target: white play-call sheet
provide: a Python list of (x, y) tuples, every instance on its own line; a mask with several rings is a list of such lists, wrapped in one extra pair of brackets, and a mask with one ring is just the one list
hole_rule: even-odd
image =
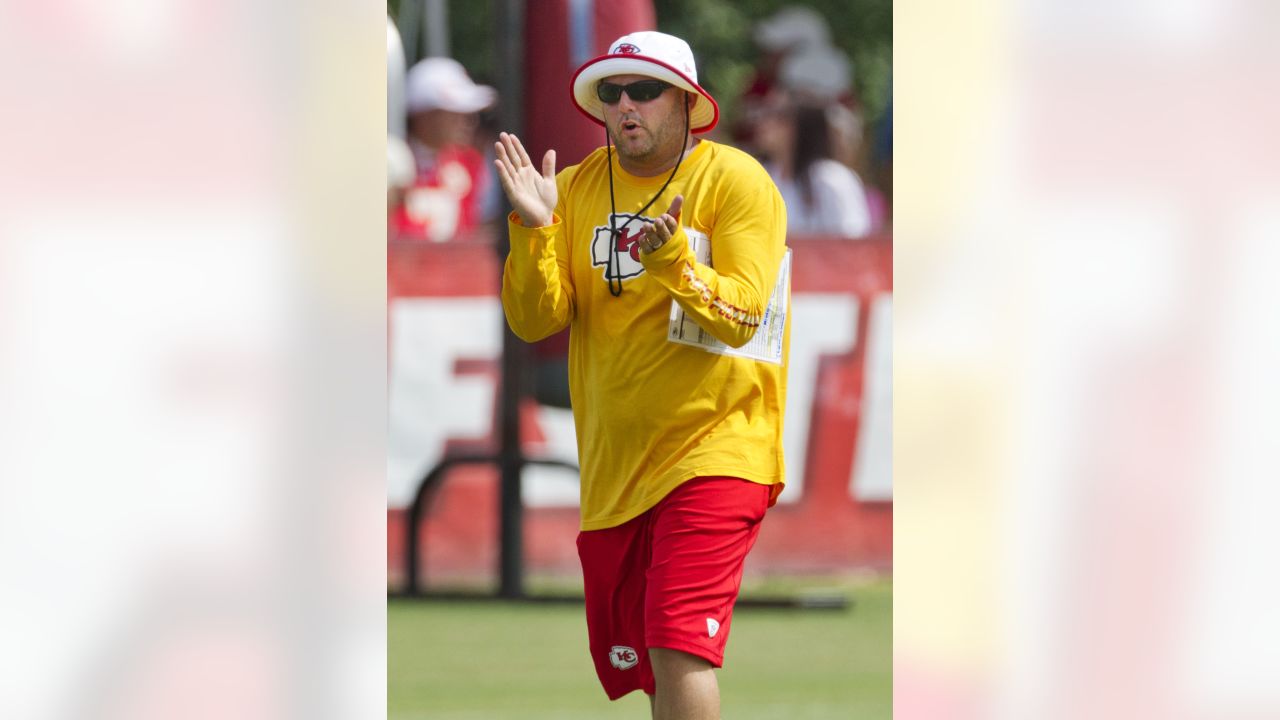
[[(791, 252), (788, 248), (781, 263), (774, 290), (766, 306), (762, 321), (756, 333), (748, 343), (740, 348), (733, 348), (720, 341), (700, 326), (673, 299), (671, 307), (668, 335), (669, 341), (698, 347), (708, 352), (752, 359), (782, 365), (784, 333), (787, 317), (790, 280)], [(709, 238), (703, 233), (687, 227), (684, 229), (697, 261), (713, 267)]]

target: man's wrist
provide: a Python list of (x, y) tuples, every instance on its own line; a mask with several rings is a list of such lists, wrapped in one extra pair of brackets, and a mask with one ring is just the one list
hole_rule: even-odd
[(551, 225), (554, 221), (554, 214), (549, 214), (543, 218), (531, 219), (517, 210), (514, 215), (520, 220), (520, 224), (525, 227), (530, 229), (544, 227)]
[(676, 233), (659, 247), (647, 252), (642, 249), (640, 256), (641, 262), (646, 268), (653, 269), (666, 266), (678, 261), (682, 254), (681, 247), (687, 248), (688, 241), (686, 235), (679, 228)]

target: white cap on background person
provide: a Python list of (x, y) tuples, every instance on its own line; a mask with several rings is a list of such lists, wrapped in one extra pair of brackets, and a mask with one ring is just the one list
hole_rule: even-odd
[(473, 82), (461, 64), (451, 58), (433, 57), (420, 61), (410, 69), (407, 79), (407, 102), (409, 113), (439, 109), (457, 113), (471, 113), (480, 111), (493, 105), (497, 98), (496, 89)]
[(781, 62), (778, 69), (778, 82), (784, 88), (822, 100), (837, 100), (852, 89), (852, 64), (845, 52), (829, 47), (816, 47), (787, 55)]
[(605, 78), (617, 75), (639, 75), (660, 80), (695, 94), (697, 100), (689, 113), (690, 132), (697, 133), (709, 131), (716, 125), (719, 115), (718, 105), (712, 96), (698, 84), (695, 60), (688, 43), (678, 37), (654, 31), (644, 31), (624, 35), (612, 43), (608, 53), (587, 62), (576, 72), (572, 81), (573, 100), (578, 109), (599, 124), (603, 125), (603, 104), (596, 94), (596, 85)]
[(755, 31), (756, 42), (763, 49), (776, 52), (787, 52), (809, 48), (826, 46), (830, 44), (830, 32), (828, 24), (824, 17), (811, 8), (799, 6), (787, 6), (758, 24)]

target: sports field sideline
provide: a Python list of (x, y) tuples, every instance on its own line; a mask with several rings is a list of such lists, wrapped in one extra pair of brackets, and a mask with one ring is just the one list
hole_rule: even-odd
[[(580, 605), (392, 600), (388, 607), (388, 719), (393, 720), (601, 720), (649, 717), (648, 702), (640, 692), (610, 704), (597, 683), (586, 649), (585, 625)], [(872, 582), (844, 580), (821, 584), (838, 589), (853, 601), (848, 611), (740, 609), (736, 612), (725, 666), (719, 673), (725, 720), (817, 720), (891, 718), (892, 582), (883, 578)], [(796, 588), (795, 583), (772, 584), (762, 591), (772, 594)]]

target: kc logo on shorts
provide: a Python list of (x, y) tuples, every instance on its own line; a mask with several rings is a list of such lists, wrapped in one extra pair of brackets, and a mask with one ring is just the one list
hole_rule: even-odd
[(638, 662), (638, 655), (633, 648), (626, 646), (613, 646), (610, 651), (609, 658), (611, 665), (617, 669), (622, 670), (626, 670), (635, 666)]

